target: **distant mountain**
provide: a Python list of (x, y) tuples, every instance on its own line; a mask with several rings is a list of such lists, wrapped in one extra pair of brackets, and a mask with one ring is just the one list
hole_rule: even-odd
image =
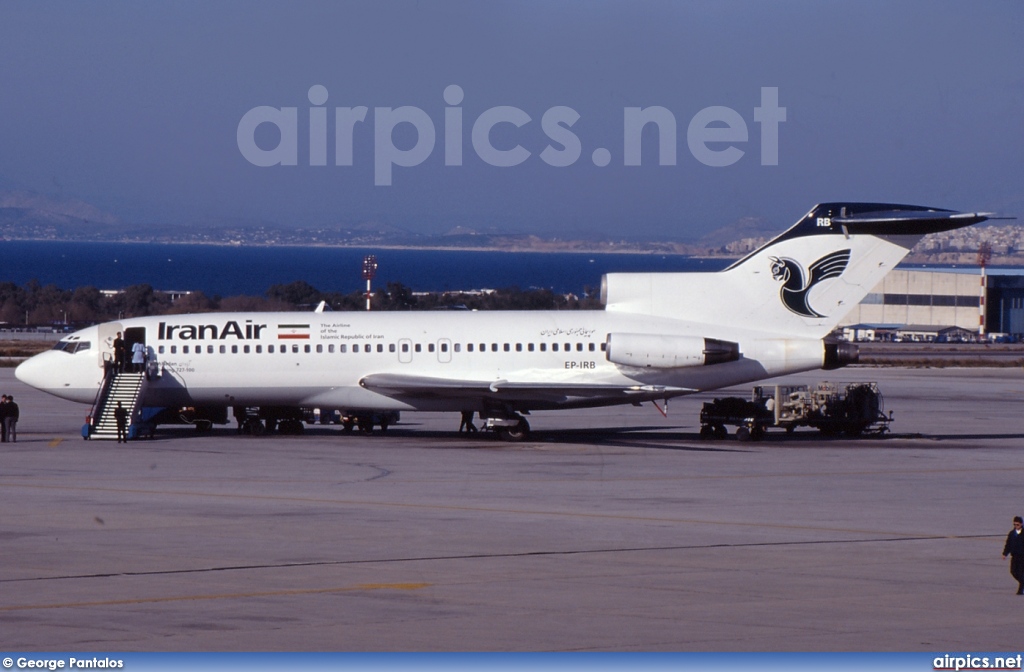
[(68, 225), (87, 224), (109, 226), (116, 226), (122, 223), (117, 217), (79, 199), (60, 199), (25, 191), (0, 191), (0, 216), (26, 221), (32, 221), (57, 225)]
[(723, 247), (731, 243), (745, 239), (767, 239), (780, 233), (784, 230), (758, 217), (744, 217), (728, 225), (710, 232), (700, 239), (697, 244), (711, 248)]

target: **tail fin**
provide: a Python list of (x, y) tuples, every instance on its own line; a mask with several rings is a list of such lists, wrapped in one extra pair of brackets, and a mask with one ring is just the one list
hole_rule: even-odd
[(987, 220), (991, 213), (968, 213), (906, 205), (862, 203), (829, 203), (816, 206), (791, 228), (732, 266), (718, 273), (607, 274), (603, 281), (602, 294), (607, 310), (657, 316), (726, 327), (753, 327), (783, 334), (823, 337), (894, 267), (925, 234), (969, 226)]

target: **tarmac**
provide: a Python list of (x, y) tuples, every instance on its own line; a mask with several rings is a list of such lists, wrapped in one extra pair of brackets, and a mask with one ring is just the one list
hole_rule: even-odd
[(825, 439), (813, 431), (770, 432), (763, 442), (702, 441), (697, 437), (700, 404), (714, 396), (748, 396), (748, 387), (672, 401), (666, 418), (650, 405), (534, 414), (531, 440), (506, 444), (484, 434), (459, 436), (457, 414), (407, 414), (385, 434), (343, 436), (337, 426), (311, 426), (303, 436), (242, 437), (229, 425), (206, 435), (184, 427), (161, 427), (155, 439), (122, 444), (80, 439), (86, 407), (41, 394), (15, 381), (12, 369), (0, 369), (0, 391), (14, 395), (21, 408), (18, 443), (0, 444), (0, 648), (10, 651), (989, 651), (1020, 652), (1024, 605), (1000, 552), (1013, 515), (1024, 515), (1024, 372), (1020, 369), (850, 369), (786, 377), (786, 382), (877, 381), (895, 418), (891, 434), (855, 439)]

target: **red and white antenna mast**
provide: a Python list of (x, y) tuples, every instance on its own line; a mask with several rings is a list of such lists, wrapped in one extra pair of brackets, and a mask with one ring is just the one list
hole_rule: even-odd
[(985, 324), (986, 310), (986, 289), (987, 281), (986, 268), (992, 256), (992, 250), (989, 242), (982, 242), (979, 247), (977, 257), (977, 262), (980, 268), (980, 286), (979, 309), (979, 337), (984, 338), (986, 334)]
[(362, 269), (362, 276), (366, 281), (366, 310), (370, 312), (371, 306), (371, 282), (377, 273), (378, 265), (377, 260), (375, 255), (368, 255), (364, 257)]

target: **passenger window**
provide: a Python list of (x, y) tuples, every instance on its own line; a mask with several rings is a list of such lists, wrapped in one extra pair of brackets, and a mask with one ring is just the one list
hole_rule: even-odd
[(269, 345), (268, 346), (268, 353), (273, 354), (275, 351), (275, 345), (271, 344)]
[(491, 346), (491, 351), (493, 352), (497, 352), (498, 350), (498, 344), (496, 343), (492, 343)]
[(474, 344), (470, 343), (468, 344), (467, 345), (467, 352), (473, 352), (474, 350)]
[(220, 345), (219, 348), (219, 353), (221, 354), (225, 354), (227, 350), (225, 345)]
[(297, 354), (299, 352), (299, 348), (297, 344), (293, 344), (292, 347), (292, 352), (293, 354)]
[(346, 353), (347, 349), (347, 345), (342, 343), (339, 347), (339, 352), (342, 353)]
[(309, 353), (311, 352), (311, 345), (309, 344), (305, 344), (303, 348), (303, 351), (308, 354)]
[(459, 353), (457, 352), (461, 352), (461, 344), (457, 343), (453, 345), (454, 352)]
[(323, 345), (321, 344), (317, 344), (316, 347), (316, 352), (319, 353), (323, 353)]
[(429, 343), (431, 344), (428, 344), (428, 352), (432, 352), (431, 353), (435, 352), (435, 346), (433, 343)]
[(479, 351), (482, 352), (486, 352), (487, 348), (486, 349), (486, 344), (482, 343), (479, 346)]
[(541, 352), (546, 352), (547, 350), (547, 344), (545, 343), (540, 343), (539, 346)]
[(334, 353), (335, 351), (335, 345), (333, 344), (329, 344), (328, 347), (328, 352), (330, 353)]
[(209, 354), (213, 354), (214, 352), (214, 346), (210, 345), (208, 345), (207, 348), (207, 353)]
[(237, 354), (238, 352), (238, 347), (237, 345), (233, 345), (232, 344), (231, 349), (232, 354)]
[(407, 343), (402, 343), (401, 346), (401, 350), (404, 354), (409, 352), (409, 344)]
[(414, 345), (414, 350), (416, 353), (420, 353), (421, 351), (421, 344), (418, 343)]
[(588, 349), (590, 352), (594, 352), (596, 350), (595, 345), (596, 344), (592, 342), (588, 344)]
[(158, 346), (158, 354), (162, 354), (161, 355), (165, 353), (165, 348), (163, 345), (159, 345), (161, 346)]
[(383, 344), (377, 344), (377, 348), (376, 349), (378, 353), (382, 353), (384, 351)]
[(258, 344), (255, 347), (255, 352), (258, 354), (262, 354), (262, 345)]
[(606, 342), (602, 342), (600, 345), (600, 349), (602, 352), (606, 351)]
[(533, 352), (535, 351), (535, 347), (533, 343), (529, 343), (527, 346), (527, 348), (529, 352)]
[(170, 353), (173, 354), (177, 354), (177, 347), (176, 345), (172, 345), (171, 347), (170, 345)]
[(509, 352), (510, 350), (510, 344), (508, 343), (504, 343), (503, 346), (503, 351), (505, 352)]
[(388, 348), (390, 353), (395, 353), (396, 351), (396, 345), (392, 343), (393, 344), (389, 344)]
[(441, 352), (447, 353), (448, 351), (448, 344), (446, 343), (442, 343), (441, 342), (440, 347)]
[(187, 345), (183, 345), (182, 349), (182, 353), (185, 354), (189, 354), (190, 350), (190, 347)]
[(581, 343), (577, 343), (576, 345), (576, 349), (578, 352), (582, 352), (583, 350), (583, 344)]
[(247, 344), (243, 346), (243, 353), (245, 354), (249, 354), (250, 352), (250, 345)]
[(522, 352), (523, 351), (523, 347), (521, 343), (517, 343), (515, 346), (515, 350), (518, 352)]
[(558, 352), (559, 350), (559, 344), (555, 343), (553, 344), (552, 345), (552, 351), (554, 352)]
[(565, 343), (564, 345), (564, 349), (566, 352), (571, 351), (571, 344), (569, 343)]

